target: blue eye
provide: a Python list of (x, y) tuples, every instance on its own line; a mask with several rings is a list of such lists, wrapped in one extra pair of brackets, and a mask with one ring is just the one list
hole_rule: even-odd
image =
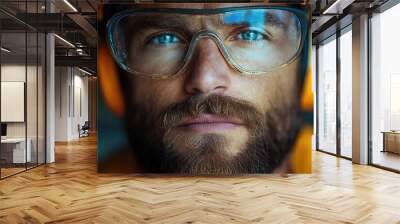
[(265, 35), (260, 32), (253, 30), (249, 30), (242, 32), (238, 34), (238, 39), (248, 41), (255, 41), (266, 38), (265, 37)]
[(182, 42), (180, 38), (175, 35), (166, 33), (168, 34), (160, 34), (154, 37), (150, 40), (151, 43), (159, 45), (166, 45), (180, 43)]

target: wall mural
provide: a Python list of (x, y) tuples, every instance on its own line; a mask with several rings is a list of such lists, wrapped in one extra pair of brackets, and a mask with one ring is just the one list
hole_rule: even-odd
[(107, 4), (100, 5), (98, 15), (100, 36), (98, 62), (100, 93), (98, 99), (98, 172), (151, 173), (162, 173), (192, 175), (232, 175), (256, 173), (311, 173), (311, 149), (313, 98), (311, 90), (310, 53), (310, 10), (307, 4), (259, 3), (165, 3)]

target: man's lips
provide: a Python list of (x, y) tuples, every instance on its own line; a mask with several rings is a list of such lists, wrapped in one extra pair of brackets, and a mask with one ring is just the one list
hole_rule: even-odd
[(215, 115), (209, 114), (201, 114), (200, 116), (187, 118), (177, 125), (178, 128), (185, 128), (190, 129), (196, 131), (216, 131), (234, 128), (239, 126), (243, 126), (244, 124), (242, 120), (232, 117), (223, 117)]

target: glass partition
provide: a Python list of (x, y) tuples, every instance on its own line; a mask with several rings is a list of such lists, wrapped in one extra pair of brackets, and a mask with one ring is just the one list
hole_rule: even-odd
[(318, 102), (318, 148), (316, 149), (336, 154), (336, 83), (336, 79), (337, 75), (336, 70), (336, 36), (333, 36), (319, 45), (318, 50)]
[(2, 50), (1, 65), (1, 117), (2, 135), (1, 139), (2, 177), (6, 177), (25, 170), (27, 162), (31, 162), (31, 151), (27, 143), (26, 106), (26, 93), (27, 87), (26, 83), (27, 73), (27, 53), (26, 42), (27, 40), (26, 32), (11, 32), (7, 33), (3, 32), (1, 36), (1, 44), (2, 48), (8, 51)]
[(11, 13), (6, 13), (0, 10), (0, 39), (1, 55), (0, 59), (1, 103), (0, 107), (1, 129), (0, 160), (0, 177), (1, 179), (37, 166), (37, 165), (45, 163), (45, 71), (45, 61), (46, 57), (45, 46), (46, 42), (44, 33), (24, 22), (26, 13), (39, 13), (43, 11), (44, 1), (8, 1), (0, 4), (1, 10), (15, 10)]

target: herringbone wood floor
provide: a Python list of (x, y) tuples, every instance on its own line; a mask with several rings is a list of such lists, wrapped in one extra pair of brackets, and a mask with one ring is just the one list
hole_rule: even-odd
[(400, 223), (400, 175), (367, 166), (352, 165), (351, 162), (321, 153), (314, 153), (314, 173), (310, 175), (292, 175), (287, 178), (274, 175), (244, 176), (235, 178), (197, 177), (167, 177), (100, 174), (96, 173), (96, 143), (94, 138), (85, 138), (84, 140), (57, 145), (57, 163), (40, 167), (7, 179), (0, 181), (0, 223), (173, 223), (374, 223)]

